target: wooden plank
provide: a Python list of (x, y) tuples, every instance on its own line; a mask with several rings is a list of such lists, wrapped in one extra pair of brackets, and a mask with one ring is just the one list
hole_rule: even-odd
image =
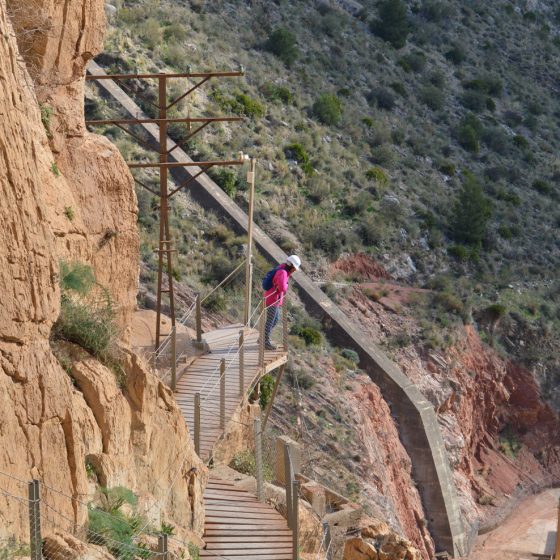
[[(242, 536), (227, 536), (223, 535), (217, 536), (204, 536), (204, 540), (206, 544), (248, 543), (258, 543), (262, 546), (265, 536), (261, 534), (254, 535), (256, 534), (246, 534)], [(268, 535), (269, 541), (267, 542), (281, 543), (292, 542), (292, 536), (286, 533), (285, 535), (273, 535), (275, 536)]]
[[(284, 552), (276, 551), (273, 553), (268, 553), (260, 551), (256, 551), (253, 553), (241, 550), (228, 552), (227, 557), (225, 552), (218, 555), (219, 560), (224, 560), (224, 555), (227, 559), (235, 557), (247, 558), (251, 560), (292, 560), (292, 549), (290, 548), (289, 552)], [(200, 551), (200, 558), (216, 558), (219, 552), (213, 552), (210, 550), (203, 550)]]
[[(221, 543), (215, 543), (207, 544), (206, 550), (219, 551), (221, 550), (231, 552), (238, 550), (247, 550), (262, 549), (265, 543), (261, 542)], [(291, 545), (284, 542), (280, 542), (270, 541), (266, 545), (270, 551), (281, 549), (283, 553), (291, 551)]]
[(285, 522), (274, 518), (258, 519), (254, 519), (252, 518), (248, 519), (244, 517), (240, 519), (240, 516), (234, 517), (210, 516), (206, 516), (206, 524), (234, 526), (239, 525), (246, 527), (262, 526), (269, 527), (285, 527)]
[(233, 524), (217, 522), (207, 522), (205, 525), (206, 530), (224, 531), (253, 531), (284, 530), (286, 527), (286, 521), (282, 524), (274, 523), (259, 524), (256, 528), (255, 524), (244, 522), (246, 523)]
[(283, 518), (276, 512), (273, 509), (268, 512), (262, 511), (252, 511), (244, 510), (230, 511), (221, 509), (215, 510), (209, 509), (211, 510), (206, 510), (206, 517), (209, 518), (220, 517), (225, 519), (228, 518), (237, 519), (241, 518), (247, 520), (260, 519), (264, 519), (282, 522)]

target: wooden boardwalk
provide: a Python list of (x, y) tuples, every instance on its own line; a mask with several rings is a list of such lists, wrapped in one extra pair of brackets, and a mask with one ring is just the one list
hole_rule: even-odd
[(270, 506), (260, 502), (251, 494), (234, 486), (231, 482), (216, 478), (211, 475), (204, 496), (206, 515), (204, 539), (207, 548), (200, 550), (200, 558), (208, 559), (249, 560), (292, 560), (292, 533), (282, 515)]
[[(201, 422), (200, 453), (201, 459), (208, 460), (214, 446), (222, 434), (220, 426), (220, 362), (223, 357), (226, 361), (226, 400), (225, 412), (226, 424), (232, 416), (246, 393), (256, 380), (259, 374), (258, 359), (258, 332), (253, 329), (245, 329), (244, 360), (244, 390), (241, 396), (239, 392), (239, 357), (238, 348), (239, 332), (243, 325), (233, 325), (204, 334), (203, 337), (211, 352), (196, 359), (181, 372), (176, 388), (175, 397), (189, 428), (192, 437), (194, 438), (194, 396), (199, 391), (201, 395)], [(264, 359), (265, 373), (271, 372), (287, 362), (287, 353), (282, 349), (275, 351), (265, 351)]]

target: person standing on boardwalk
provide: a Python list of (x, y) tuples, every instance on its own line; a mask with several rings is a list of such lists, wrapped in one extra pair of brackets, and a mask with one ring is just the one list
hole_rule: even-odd
[(270, 337), (273, 329), (278, 323), (280, 315), (280, 308), (284, 302), (285, 295), (288, 289), (288, 282), (291, 275), (301, 268), (301, 259), (296, 255), (292, 255), (287, 258), (285, 263), (280, 265), (268, 272), (263, 281), (265, 304), (267, 310), (264, 345), (266, 350), (275, 350), (276, 346), (272, 344)]

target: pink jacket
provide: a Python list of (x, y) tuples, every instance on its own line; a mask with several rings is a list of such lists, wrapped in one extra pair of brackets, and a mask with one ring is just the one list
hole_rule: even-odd
[(276, 272), (273, 278), (273, 287), (264, 293), (265, 300), (265, 304), (267, 307), (273, 305), (279, 308), (283, 303), (284, 297), (288, 289), (288, 282), (290, 275), (286, 269), (285, 264), (282, 264)]

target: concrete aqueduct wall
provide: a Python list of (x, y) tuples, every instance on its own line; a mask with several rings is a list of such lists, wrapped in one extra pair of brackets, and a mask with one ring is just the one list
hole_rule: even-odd
[[(321, 319), (325, 330), (334, 344), (354, 349), (359, 353), (362, 367), (380, 388), (384, 397), (397, 417), (401, 439), (412, 461), (414, 479), (418, 486), (428, 518), (428, 527), (436, 545), (436, 550), (446, 550), (455, 556), (466, 555), (466, 540), (451, 471), (434, 409), (415, 386), (391, 360), (373, 343), (362, 334), (357, 326), (304, 274), (298, 274), (295, 278), (300, 296), (310, 313)], [(204, 173), (189, 187), (189, 192), (199, 203), (228, 217), (239, 233), (247, 232), (247, 215)], [(103, 93), (119, 103), (131, 117), (138, 118), (143, 112), (111, 79), (98, 81)], [(254, 239), (260, 251), (272, 261), (282, 262), (287, 255), (259, 228), (254, 227)], [(176, 181), (183, 182), (200, 168), (173, 168), (172, 173)], [(159, 135), (158, 126), (147, 124), (144, 128), (155, 147), (158, 143)], [(182, 149), (176, 148), (170, 157), (170, 161), (183, 162), (192, 161)], [(104, 73), (100, 66), (91, 61), (88, 71), (96, 75)], [(176, 144), (168, 137), (168, 149)]]

